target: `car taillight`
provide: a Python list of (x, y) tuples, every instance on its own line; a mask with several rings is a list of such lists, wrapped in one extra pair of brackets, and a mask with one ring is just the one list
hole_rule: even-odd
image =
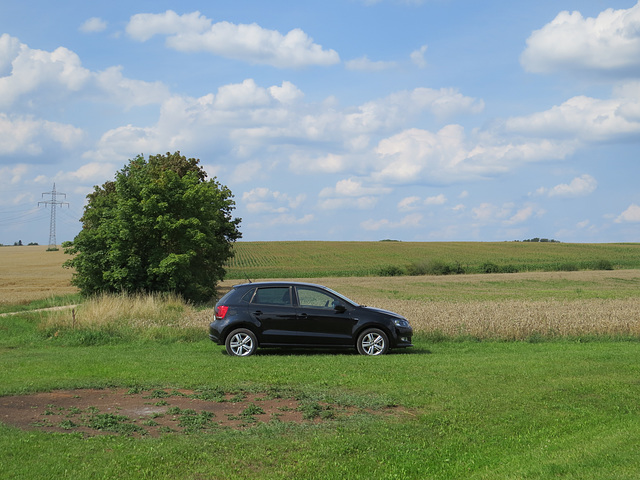
[(217, 306), (215, 309), (215, 318), (218, 320), (222, 320), (226, 316), (229, 307), (227, 306), (221, 305), (223, 306)]

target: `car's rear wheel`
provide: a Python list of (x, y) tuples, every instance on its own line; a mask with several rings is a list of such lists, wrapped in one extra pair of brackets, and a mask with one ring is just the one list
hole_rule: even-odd
[(229, 355), (244, 357), (252, 355), (257, 350), (257, 340), (254, 333), (247, 329), (236, 329), (227, 336), (225, 343), (226, 350)]
[(368, 329), (360, 334), (357, 341), (357, 349), (360, 354), (373, 356), (387, 353), (389, 346), (389, 341), (387, 335), (382, 330), (376, 329)]

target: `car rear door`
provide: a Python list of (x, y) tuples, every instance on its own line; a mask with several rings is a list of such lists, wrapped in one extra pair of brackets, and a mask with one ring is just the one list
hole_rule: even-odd
[(291, 286), (280, 286), (258, 287), (250, 301), (249, 312), (260, 327), (258, 342), (262, 345), (272, 345), (297, 343), (298, 332), (296, 331), (297, 321), (297, 312), (292, 302), (292, 295)]

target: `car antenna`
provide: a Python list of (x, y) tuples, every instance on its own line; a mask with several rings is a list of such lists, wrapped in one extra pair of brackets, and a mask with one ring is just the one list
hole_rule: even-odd
[(245, 276), (246, 280), (247, 278), (248, 283), (253, 283), (250, 279), (248, 275), (244, 272), (243, 272)]

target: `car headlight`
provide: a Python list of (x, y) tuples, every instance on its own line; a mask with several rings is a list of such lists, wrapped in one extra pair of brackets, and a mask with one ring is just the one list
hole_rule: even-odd
[(393, 320), (395, 321), (394, 322), (395, 326), (400, 327), (408, 327), (410, 326), (408, 321), (406, 319), (402, 319), (398, 318)]

